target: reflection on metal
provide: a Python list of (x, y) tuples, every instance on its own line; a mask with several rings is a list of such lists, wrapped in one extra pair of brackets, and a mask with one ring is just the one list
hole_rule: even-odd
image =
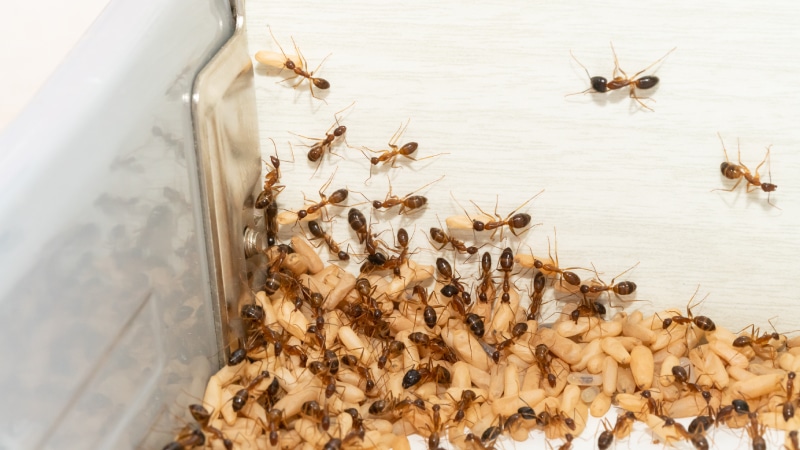
[(245, 294), (245, 251), (242, 235), (246, 227), (253, 227), (253, 196), (260, 174), (260, 157), (252, 63), (249, 55), (243, 17), (243, 0), (231, 0), (236, 25), (233, 36), (197, 77), (193, 95), (193, 113), (201, 188), (201, 192), (206, 200), (205, 223), (212, 294), (216, 298), (215, 316), (219, 354), (220, 364), (224, 364), (233, 344), (244, 335), (240, 325), (235, 319), (240, 296)]

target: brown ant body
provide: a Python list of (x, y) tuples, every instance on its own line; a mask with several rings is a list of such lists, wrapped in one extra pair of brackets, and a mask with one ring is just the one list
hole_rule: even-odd
[(307, 72), (302, 68), (307, 67), (307, 62), (303, 56), (293, 38), (291, 39), (299, 60), (297, 64), (291, 60), (286, 54), (275, 37), (270, 27), (270, 33), (281, 51), (285, 59), (283, 63), (283, 67), (288, 70), (294, 72), (295, 76), (282, 80), (284, 82), (301, 76), (301, 80), (291, 87), (295, 88), (300, 85), (305, 80), (309, 80), (309, 89), (312, 97), (323, 100), (315, 95), (313, 87), (323, 90), (330, 89), (330, 83), (325, 79), (313, 76), (314, 72), (318, 71), (327, 57), (322, 61), (314, 71)]
[(270, 171), (268, 165), (268, 170), (265, 176), (263, 188), (257, 197), (255, 203), (255, 207), (258, 209), (262, 209), (266, 208), (275, 201), (275, 197), (286, 187), (278, 184), (281, 175), (280, 168), (280, 160), (275, 156), (270, 156), (270, 160), (273, 168)]
[(281, 427), (285, 429), (287, 426), (284, 416), (283, 410), (273, 408), (266, 412), (266, 423), (260, 417), (258, 420), (264, 429), (269, 431), (269, 442), (273, 447), (277, 446), (279, 439), (278, 431)]
[(539, 344), (535, 347), (534, 354), (537, 365), (541, 373), (546, 376), (547, 381), (551, 388), (556, 386), (557, 379), (556, 375), (551, 372), (551, 363), (552, 357), (548, 346), (544, 344)]
[(558, 257), (557, 244), (558, 244), (556, 232), (554, 228), (554, 248), (555, 258), (550, 251), (550, 241), (548, 236), (548, 254), (549, 260), (548, 262), (544, 262), (534, 257), (533, 267), (548, 275), (557, 274), (559, 277), (559, 282), (562, 283), (565, 281), (572, 286), (578, 287), (582, 284), (580, 278), (576, 273), (571, 270), (580, 268), (576, 267), (571, 267), (563, 269), (560, 266)]
[(186, 450), (205, 445), (206, 441), (206, 437), (200, 429), (195, 426), (188, 425), (182, 429), (175, 441), (172, 442), (163, 447), (163, 450)]
[(590, 285), (581, 285), (579, 289), (584, 296), (605, 292), (609, 292), (609, 303), (611, 293), (618, 297), (622, 295), (631, 295), (636, 291), (637, 285), (631, 281), (622, 281), (618, 283), (615, 283), (616, 279), (623, 275), (637, 266), (639, 263), (636, 264), (613, 278), (610, 284), (607, 284), (599, 279), (599, 275), (593, 264), (592, 265), (595, 273), (596, 279), (592, 281)]
[(441, 440), (440, 433), (443, 432), (443, 426), (444, 424), (441, 418), (441, 413), (440, 411), (441, 407), (438, 403), (432, 406), (432, 418), (433, 426), (429, 437), (427, 441), (428, 450), (443, 450), (439, 445)]
[[(418, 148), (418, 142), (409, 142), (399, 147), (397, 143), (401, 137), (408, 125), (410, 121), (403, 125), (393, 134), (388, 143), (390, 150), (373, 151), (365, 147), (365, 149), (379, 156), (370, 157), (365, 154), (373, 167), (383, 163), (391, 161), (391, 167), (396, 167), (397, 158), (401, 156), (413, 161), (420, 161), (442, 155), (445, 153), (428, 156), (423, 158), (417, 158), (412, 156)], [(367, 181), (372, 177), (372, 166), (370, 169), (370, 176)]]
[(756, 354), (765, 359), (775, 360), (776, 349), (768, 345), (773, 340), (779, 341), (781, 337), (780, 334), (775, 331), (758, 336), (759, 330), (755, 329), (754, 325), (750, 325), (751, 331), (749, 335), (744, 335), (736, 337), (731, 345), (738, 348), (751, 347)]
[(650, 75), (640, 77), (640, 75), (654, 66), (666, 58), (675, 48), (671, 49), (662, 57), (644, 69), (629, 77), (624, 71), (620, 68), (618, 58), (612, 43), (611, 47), (615, 62), (615, 66), (613, 74), (614, 78), (610, 81), (603, 77), (599, 76), (592, 77), (589, 72), (571, 52), (570, 53), (573, 58), (586, 72), (592, 87), (580, 93), (585, 93), (590, 91), (602, 93), (629, 87), (629, 97), (634, 98), (640, 105), (649, 110), (654, 111), (651, 107), (647, 106), (636, 93), (636, 89), (646, 90), (655, 87), (660, 81), (658, 77)]
[(207, 409), (201, 405), (197, 404), (193, 404), (188, 407), (191, 414), (195, 420), (200, 426), (203, 432), (213, 436), (221, 441), (226, 449), (227, 450), (232, 450), (233, 446), (233, 442), (222, 433), (222, 431), (210, 425), (210, 419), (211, 415)]
[[(526, 205), (544, 191), (544, 189), (519, 206), (504, 218), (498, 214), (496, 208), (493, 216), (498, 220), (491, 220), (484, 222), (473, 218), (472, 225), (473, 230), (478, 232), (487, 231), (493, 231), (489, 239), (493, 239), (497, 230), (501, 230), (501, 240), (502, 238), (502, 229), (507, 226), (514, 236), (519, 236), (521, 232), (517, 231), (527, 227), (530, 223), (532, 219), (530, 215), (526, 213), (517, 213), (517, 211)], [(485, 216), (492, 216), (482, 210), (479, 206), (472, 201), (469, 201)]]
[(513, 253), (510, 247), (506, 247), (501, 254), (499, 261), (499, 269), (503, 274), (503, 276), (501, 302), (506, 303), (510, 303), (510, 291), (511, 283), (510, 279), (514, 264), (514, 258)]
[(363, 244), (369, 235), (368, 224), (364, 215), (359, 210), (355, 208), (350, 208), (348, 215), (348, 222), (353, 230), (355, 231), (359, 239), (359, 243)]
[(673, 323), (682, 324), (680, 325), (692, 324), (701, 330), (709, 332), (715, 330), (716, 328), (715, 324), (712, 319), (705, 316), (695, 316), (692, 314), (691, 307), (696, 305), (702, 302), (702, 300), (695, 305), (691, 305), (691, 302), (697, 292), (697, 290), (690, 299), (687, 305), (687, 313), (688, 317), (677, 315), (663, 319), (662, 328), (667, 330)]
[(381, 209), (388, 210), (396, 206), (401, 206), (398, 215), (408, 214), (409, 212), (418, 210), (427, 204), (427, 198), (420, 195), (412, 195), (415, 193), (441, 180), (444, 176), (443, 176), (419, 188), (403, 197), (402, 198), (392, 194), (392, 188), (390, 182), (389, 191), (383, 201), (377, 200), (372, 201), (373, 208), (380, 210)]
[[(494, 281), (492, 275), (492, 260), (490, 252), (483, 252), (480, 263), (479, 284), (477, 288), (478, 300), (483, 303), (489, 303), (489, 295), (493, 295), (495, 291)], [(431, 231), (431, 235), (434, 235), (432, 227)]]
[(402, 383), (403, 388), (407, 389), (420, 383), (424, 383), (428, 381), (433, 381), (443, 386), (449, 386), (451, 382), (451, 375), (448, 369), (440, 365), (434, 365), (430, 363), (419, 365), (417, 369), (411, 369), (407, 371), (403, 378)]
[(333, 178), (333, 174), (330, 179), (322, 186), (318, 193), (321, 200), (319, 203), (313, 204), (304, 209), (299, 210), (297, 213), (298, 220), (302, 220), (309, 215), (313, 214), (329, 205), (341, 206), (339, 204), (343, 202), (347, 199), (349, 192), (347, 188), (343, 188), (335, 191), (329, 197), (323, 193), (330, 184)]
[(460, 400), (456, 403), (455, 407), (456, 411), (453, 418), (454, 422), (458, 423), (462, 421), (465, 417), (466, 411), (472, 404), (476, 402), (477, 396), (473, 390), (466, 389), (461, 392), (461, 396)]
[(417, 297), (424, 306), (423, 313), (423, 318), (424, 322), (429, 329), (433, 329), (438, 321), (438, 317), (436, 311), (428, 302), (428, 296), (427, 292), (424, 287), (417, 285), (413, 287), (413, 296)]
[(407, 398), (403, 400), (397, 400), (391, 397), (387, 400), (381, 399), (376, 401), (371, 404), (368, 410), (369, 414), (376, 416), (391, 414), (399, 417), (405, 414), (411, 407), (415, 407), (422, 411), (426, 410), (425, 405), (423, 400), (418, 398), (414, 400)]
[(752, 173), (741, 161), (741, 152), (737, 142), (737, 158), (738, 164), (731, 163), (728, 157), (721, 135), (718, 133), (723, 149), (725, 156), (725, 162), (721, 163), (720, 168), (722, 175), (731, 180), (737, 180), (733, 187), (729, 189), (713, 189), (712, 191), (722, 190), (730, 192), (736, 189), (741, 182), (745, 179), (748, 193), (755, 189), (760, 189), (768, 194), (768, 203), (772, 206), (780, 209), (770, 201), (770, 194), (777, 189), (777, 185), (761, 181), (759, 170), (769, 157), (771, 147), (767, 147), (766, 153), (763, 159)]
[(766, 442), (764, 438), (764, 433), (767, 427), (759, 422), (757, 414), (752, 412), (748, 414), (749, 420), (745, 428), (751, 440), (753, 450), (767, 450)]
[(263, 371), (251, 380), (249, 384), (245, 387), (236, 392), (232, 399), (232, 407), (234, 412), (237, 412), (244, 408), (244, 407), (251, 396), (250, 393), (260, 384), (262, 380), (266, 379), (270, 376), (268, 371)]
[(541, 315), (541, 308), (546, 282), (546, 278), (542, 272), (538, 271), (533, 278), (531, 291), (529, 295), (530, 299), (530, 303), (527, 315), (527, 320), (538, 321)]
[(478, 248), (474, 246), (467, 247), (464, 242), (449, 235), (440, 228), (430, 227), (430, 234), (431, 238), (435, 242), (442, 245), (437, 250), (443, 250), (449, 243), (457, 252), (464, 254), (464, 253), (472, 255), (478, 252)]
[(327, 431), (330, 426), (330, 417), (326, 410), (315, 400), (305, 401), (301, 407), (300, 412), (302, 416), (317, 422), (322, 430)]
[(336, 255), (340, 261), (347, 261), (350, 259), (350, 255), (345, 251), (341, 250), (340, 246), (336, 243), (331, 235), (322, 230), (322, 229), (317, 221), (309, 221), (307, 225), (310, 233), (315, 237), (313, 238), (323, 240), (327, 245), (331, 253)]

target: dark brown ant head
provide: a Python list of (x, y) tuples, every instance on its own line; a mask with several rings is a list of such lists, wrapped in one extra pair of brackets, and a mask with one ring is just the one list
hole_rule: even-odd
[(306, 217), (307, 217), (308, 213), (306, 210), (301, 210), (297, 212), (297, 215), (298, 219), (302, 219)]
[(772, 192), (776, 190), (777, 188), (778, 187), (774, 184), (770, 183), (762, 183), (760, 187), (765, 192)]
[(476, 231), (484, 231), (485, 227), (485, 226), (484, 222), (476, 220), (473, 220), (473, 230)]
[(296, 67), (295, 63), (289, 59), (287, 59), (284, 64), (284, 67), (289, 70), (294, 70)]
[(312, 81), (315, 87), (325, 90), (330, 88), (330, 84), (327, 80), (320, 78), (312, 78)]
[(339, 126), (334, 130), (333, 135), (337, 137), (342, 136), (346, 131), (346, 126)]
[(636, 80), (635, 84), (637, 88), (642, 89), (650, 89), (657, 85), (660, 81), (658, 77), (654, 76), (645, 76)]
[(607, 92), (608, 88), (607, 87), (607, 79), (603, 77), (599, 76), (590, 77), (591, 86), (594, 91), (602, 93)]

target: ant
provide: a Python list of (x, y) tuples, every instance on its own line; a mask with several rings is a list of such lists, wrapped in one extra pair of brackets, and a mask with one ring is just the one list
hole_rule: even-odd
[(538, 271), (535, 275), (532, 281), (532, 288), (529, 295), (530, 299), (530, 303), (527, 315), (527, 320), (538, 321), (541, 315), (541, 309), (545, 286), (546, 284), (546, 278), (542, 272)]
[(470, 406), (476, 402), (478, 397), (475, 392), (469, 389), (462, 390), (460, 400), (455, 404), (456, 412), (453, 418), (454, 422), (459, 423), (464, 419), (466, 412), (465, 412)]
[(697, 293), (697, 289), (690, 299), (687, 305), (687, 313), (688, 317), (677, 315), (670, 318), (663, 319), (662, 326), (663, 329), (667, 329), (671, 326), (673, 322), (682, 325), (691, 324), (704, 331), (714, 331), (716, 328), (715, 324), (712, 319), (705, 316), (694, 316), (691, 310), (692, 306), (696, 306), (703, 302), (705, 299), (701, 300), (694, 305), (691, 305), (692, 300)]
[(630, 77), (620, 68), (617, 55), (614, 48), (613, 43), (611, 43), (611, 47), (615, 62), (615, 66), (613, 74), (614, 78), (610, 81), (603, 77), (599, 76), (592, 77), (586, 67), (581, 64), (570, 50), (570, 53), (573, 58), (586, 72), (592, 86), (581, 94), (592, 91), (602, 93), (620, 89), (625, 87), (629, 87), (629, 97), (634, 98), (640, 105), (653, 112), (653, 109), (645, 104), (636, 94), (636, 88), (646, 90), (655, 87), (660, 81), (658, 77), (651, 75), (640, 77), (638, 76), (665, 59), (676, 47), (670, 50), (662, 57), (642, 70)]
[(384, 201), (376, 200), (372, 201), (372, 204), (375, 209), (383, 209), (387, 210), (399, 205), (401, 206), (398, 215), (402, 215), (411, 211), (417, 210), (427, 204), (427, 198), (420, 195), (411, 195), (441, 180), (444, 176), (421, 187), (401, 198), (392, 194), (391, 181), (390, 183), (389, 190)]
[(503, 272), (503, 276), (501, 302), (506, 303), (510, 303), (510, 287), (511, 283), (510, 281), (511, 271), (513, 270), (514, 262), (514, 256), (510, 247), (506, 247), (501, 254), (499, 261), (499, 270)]
[[(781, 209), (772, 203), (770, 197), (771, 193), (777, 189), (777, 185), (771, 183), (761, 182), (759, 171), (761, 167), (769, 158), (771, 146), (767, 147), (766, 153), (763, 159), (752, 173), (741, 161), (741, 154), (738, 139), (737, 142), (737, 158), (738, 164), (731, 163), (728, 157), (726, 149), (720, 133), (717, 134), (721, 142), (726, 160), (725, 162), (721, 163), (720, 168), (722, 175), (729, 179), (737, 181), (731, 189), (715, 189), (711, 191), (723, 190), (729, 192), (735, 190), (742, 181), (745, 179), (748, 193), (755, 189), (760, 189), (768, 194), (768, 202), (771, 206)], [(771, 178), (771, 170), (770, 172), (770, 180)]]
[(635, 265), (627, 269), (613, 278), (610, 285), (607, 284), (599, 279), (599, 275), (594, 265), (591, 264), (597, 278), (592, 280), (590, 286), (584, 285), (580, 285), (580, 292), (585, 296), (588, 294), (598, 294), (604, 292), (609, 292), (609, 305), (610, 303), (610, 293), (613, 292), (621, 301), (620, 295), (631, 295), (636, 291), (637, 285), (631, 281), (623, 281), (615, 284), (616, 279), (638, 266), (638, 261)]
[(440, 360), (442, 359), (448, 362), (453, 363), (458, 362), (458, 358), (452, 349), (448, 347), (441, 337), (430, 338), (430, 337), (422, 332), (416, 332), (409, 334), (408, 339), (419, 347), (428, 349), (431, 352), (437, 354), (436, 359)]
[(396, 256), (390, 256), (386, 262), (382, 264), (381, 269), (392, 269), (394, 275), (399, 277), (401, 274), (400, 269), (403, 264), (408, 262), (409, 254), (409, 236), (407, 232), (404, 228), (399, 228), (397, 234), (395, 246), (399, 251)]
[(422, 411), (426, 410), (424, 402), (421, 398), (419, 398), (412, 400), (408, 398), (399, 401), (391, 397), (387, 400), (382, 399), (376, 401), (371, 404), (368, 410), (369, 414), (375, 416), (379, 416), (391, 413), (394, 415), (401, 416), (407, 412), (412, 406), (417, 408)]
[(764, 437), (764, 433), (767, 427), (758, 421), (758, 417), (756, 413), (748, 413), (749, 422), (746, 426), (746, 430), (751, 440), (753, 450), (766, 450), (766, 443)]
[(359, 210), (355, 208), (350, 208), (348, 215), (348, 222), (353, 230), (356, 232), (360, 244), (363, 244), (369, 235), (368, 225), (365, 216)]
[(211, 415), (207, 409), (203, 406), (198, 404), (189, 405), (189, 411), (193, 417), (200, 426), (203, 432), (214, 435), (215, 438), (221, 440), (226, 450), (232, 450), (233, 446), (233, 442), (224, 435), (222, 431), (210, 425), (209, 423)]
[(473, 313), (466, 314), (464, 322), (468, 326), (470, 331), (478, 338), (482, 338), (485, 333), (485, 327), (483, 319), (478, 315)]
[(323, 409), (319, 403), (314, 400), (304, 402), (300, 410), (301, 416), (308, 418), (319, 423), (321, 430), (327, 431), (330, 426), (330, 417), (327, 410)]
[(320, 203), (313, 204), (305, 209), (302, 209), (297, 212), (297, 217), (299, 221), (306, 217), (315, 213), (328, 205), (340, 206), (339, 204), (343, 202), (347, 199), (349, 192), (347, 188), (340, 189), (333, 192), (330, 197), (326, 196), (324, 192), (328, 187), (332, 181), (335, 171), (334, 172), (329, 179), (321, 188), (318, 192), (321, 199)]
[[(281, 175), (280, 168), (280, 160), (275, 156), (270, 156), (270, 161), (273, 167), (270, 171), (269, 166), (266, 166), (268, 170), (265, 177), (263, 189), (256, 198), (255, 205), (256, 209), (264, 209), (266, 208), (275, 201), (275, 197), (285, 189), (285, 186), (278, 184)], [(273, 145), (275, 146), (274, 140)]]
[(263, 371), (251, 380), (246, 387), (236, 392), (232, 399), (232, 408), (234, 412), (238, 412), (243, 409), (250, 397), (250, 393), (258, 387), (261, 382), (269, 377), (269, 371)]
[(496, 344), (495, 348), (496, 352), (493, 359), (495, 363), (498, 363), (500, 355), (518, 339), (528, 331), (528, 326), (526, 322), (521, 322), (514, 325), (511, 330), (511, 336), (507, 339)]
[(546, 263), (535, 258), (534, 259), (533, 267), (545, 273), (545, 275), (557, 274), (561, 277), (559, 281), (562, 286), (564, 281), (573, 286), (577, 287), (581, 285), (580, 278), (572, 269), (582, 269), (578, 267), (572, 267), (564, 269), (561, 269), (559, 263), (557, 247), (557, 233), (554, 227), (554, 245), (555, 259), (550, 251), (550, 240), (548, 235), (548, 253), (549, 261)]
[[(381, 163), (391, 161), (391, 167), (396, 167), (396, 162), (399, 155), (414, 161), (419, 161), (442, 155), (447, 153), (442, 153), (421, 158), (415, 158), (412, 154), (416, 152), (418, 146), (418, 142), (408, 142), (400, 147), (396, 146), (398, 141), (405, 131), (411, 119), (401, 126), (392, 136), (388, 144), (391, 150), (386, 150), (374, 151), (364, 147), (368, 151), (379, 154), (378, 156), (368, 157), (365, 153), (364, 155), (369, 159), (372, 166), (376, 166)], [(370, 175), (366, 181), (372, 177), (372, 168), (370, 168)]]
[(278, 431), (282, 426), (284, 429), (288, 428), (284, 415), (283, 410), (272, 408), (266, 414), (266, 424), (263, 419), (259, 418), (257, 420), (265, 430), (269, 430), (269, 442), (273, 447), (277, 446), (279, 439)]
[(358, 358), (353, 355), (344, 355), (341, 358), (341, 363), (348, 367), (361, 377), (364, 380), (365, 386), (364, 392), (369, 393), (375, 388), (376, 383), (372, 376), (371, 369), (358, 365)]
[(383, 369), (387, 363), (390, 358), (394, 358), (400, 356), (406, 349), (405, 345), (402, 341), (393, 340), (388, 343), (384, 343), (384, 347), (382, 351), (377, 360), (377, 365), (379, 369)]
[(176, 440), (166, 445), (162, 450), (185, 450), (200, 446), (204, 446), (206, 442), (206, 438), (202, 431), (196, 426), (188, 425), (181, 430), (176, 439)]
[(332, 149), (335, 140), (341, 137), (346, 142), (345, 134), (348, 128), (343, 125), (339, 125), (339, 114), (351, 107), (351, 105), (341, 110), (334, 114), (335, 122), (326, 132), (324, 138), (313, 138), (301, 135), (298, 136), (317, 142), (310, 146), (307, 157), (310, 162), (317, 162), (317, 166), (312, 176), (313, 177), (316, 173), (321, 163), (321, 159), (327, 151), (338, 156)]
[[(489, 295), (493, 295), (495, 291), (494, 281), (492, 275), (492, 260), (491, 255), (488, 251), (483, 253), (480, 263), (480, 269), (479, 278), (480, 282), (477, 288), (478, 300), (483, 303), (489, 303)], [(431, 230), (432, 237), (434, 233), (434, 227)], [(453, 244), (455, 248), (457, 244)], [(475, 248), (475, 249), (477, 253), (477, 248)]]
[(314, 237), (316, 239), (322, 239), (327, 245), (331, 253), (336, 254), (340, 261), (347, 261), (350, 259), (350, 255), (345, 251), (341, 250), (340, 246), (334, 241), (331, 235), (323, 231), (317, 221), (309, 221), (307, 225), (310, 232)]
[(433, 365), (431, 362), (426, 364), (420, 364), (418, 369), (411, 369), (407, 371), (403, 378), (402, 383), (403, 388), (407, 389), (416, 385), (421, 382), (434, 381), (438, 384), (445, 386), (449, 385), (451, 382), (451, 375), (449, 370), (443, 366), (439, 365)]
[[(518, 230), (527, 227), (531, 221), (531, 216), (526, 213), (517, 213), (518, 210), (525, 206), (544, 191), (544, 189), (524, 202), (503, 219), (497, 212), (497, 202), (495, 207), (494, 216), (498, 219), (485, 222), (478, 220), (472, 220), (472, 227), (474, 231), (493, 231), (489, 239), (492, 239), (499, 228), (501, 231), (501, 240), (502, 238), (502, 227), (507, 226), (514, 236), (519, 236)], [(480, 208), (476, 203), (470, 200), (471, 203), (485, 216), (492, 216)]]
[(429, 303), (429, 298), (427, 292), (424, 287), (420, 285), (416, 285), (413, 289), (413, 296), (418, 297), (421, 303), (424, 304), (423, 314), (423, 318), (424, 322), (429, 329), (433, 329), (437, 323), (438, 319), (436, 311)]
[(535, 347), (534, 356), (536, 360), (536, 363), (541, 373), (546, 375), (547, 382), (552, 389), (556, 386), (557, 379), (556, 375), (551, 372), (551, 365), (552, 357), (549, 348), (546, 344), (539, 344)]
[(291, 87), (296, 88), (305, 80), (309, 80), (309, 89), (312, 97), (321, 100), (326, 103), (325, 100), (315, 95), (313, 87), (323, 90), (330, 89), (330, 83), (325, 79), (312, 76), (321, 67), (324, 62), (330, 55), (326, 56), (313, 72), (307, 72), (302, 68), (307, 67), (307, 62), (303, 56), (293, 38), (290, 38), (297, 54), (298, 62), (297, 64), (288, 57), (275, 37), (270, 27), (270, 33), (273, 39), (278, 46), (285, 59), (283, 63), (283, 67), (295, 73), (295, 76), (282, 80), (281, 83), (298, 77), (302, 77), (299, 82)]
[(767, 345), (773, 340), (780, 340), (780, 334), (775, 331), (758, 336), (759, 329), (755, 329), (754, 325), (750, 325), (751, 331), (749, 335), (742, 335), (735, 338), (732, 344), (735, 347), (740, 348), (750, 346), (754, 352), (763, 358), (765, 348), (769, 350), (766, 355), (769, 360), (774, 360), (776, 352), (774, 348)]
[(443, 430), (443, 422), (441, 419), (441, 415), (440, 411), (441, 407), (438, 403), (432, 406), (432, 419), (433, 425), (432, 430), (427, 442), (429, 450), (444, 450), (439, 447), (440, 441), (440, 434)]
[(435, 262), (437, 272), (443, 277), (442, 284), (448, 283), (439, 291), (446, 297), (452, 299), (451, 304), (463, 318), (466, 314), (466, 305), (471, 304), (471, 295), (460, 281), (461, 277), (455, 277), (452, 267), (448, 261), (440, 257)]
[(788, 433), (787, 434), (788, 439), (791, 443), (793, 448), (789, 450), (800, 450), (800, 444), (798, 441), (798, 432), (797, 430), (793, 430)]
[(782, 415), (785, 421), (788, 421), (795, 416), (795, 408), (794, 403), (792, 400), (794, 381), (796, 377), (796, 373), (793, 371), (787, 372), (786, 389), (786, 401), (782, 407)]
[(444, 232), (441, 228), (431, 227), (430, 232), (431, 239), (438, 244), (443, 244), (436, 250), (443, 250), (449, 243), (457, 252), (464, 254), (464, 253), (472, 255), (476, 254), (478, 252), (478, 248), (474, 246), (467, 247), (464, 242), (453, 237)]

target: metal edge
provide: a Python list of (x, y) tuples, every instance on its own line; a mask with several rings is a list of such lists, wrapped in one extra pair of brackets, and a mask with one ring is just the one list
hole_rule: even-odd
[(238, 306), (241, 298), (250, 294), (246, 278), (246, 267), (243, 234), (246, 228), (253, 228), (254, 217), (253, 213), (254, 195), (261, 171), (253, 70), (245, 28), (243, 0), (230, 0), (235, 25), (232, 36), (196, 78), (192, 96), (192, 110), (201, 194), (206, 201), (203, 206), (209, 273), (219, 353), (220, 366), (224, 365), (234, 344), (245, 337), (238, 316)]

